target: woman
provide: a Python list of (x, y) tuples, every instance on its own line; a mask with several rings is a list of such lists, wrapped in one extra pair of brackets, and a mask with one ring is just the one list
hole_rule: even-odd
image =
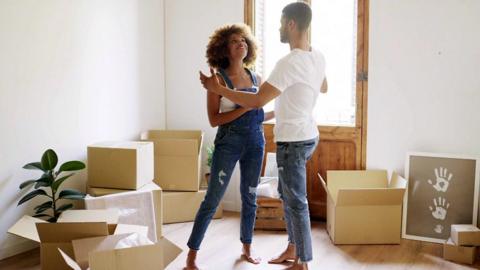
[[(264, 139), (262, 122), (273, 118), (273, 112), (264, 114), (263, 109), (255, 109), (243, 108), (216, 94), (208, 92), (207, 97), (207, 105), (209, 120), (212, 127), (218, 126), (215, 142), (215, 149), (213, 154), (210, 178), (207, 193), (198, 211), (192, 231), (187, 245), (190, 249), (187, 259), (187, 265), (184, 269), (190, 270), (197, 269), (196, 256), (208, 226), (224, 194), (236, 163), (240, 162), (241, 179), (240, 188), (242, 203), (241, 217), (240, 240), (243, 244), (242, 257), (251, 263), (258, 264), (260, 260), (251, 256), (251, 247), (256, 211), (256, 190), (259, 180), (263, 160), (265, 139)], [(217, 79), (225, 86), (237, 91), (246, 91), (255, 95), (261, 82), (261, 78), (248, 68), (255, 62), (257, 48), (248, 26), (241, 24), (225, 25), (216, 30), (210, 38), (206, 55), (209, 66), (218, 70)]]

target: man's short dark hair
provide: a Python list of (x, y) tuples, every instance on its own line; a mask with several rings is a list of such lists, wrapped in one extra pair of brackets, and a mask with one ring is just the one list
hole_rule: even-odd
[(295, 21), (297, 26), (298, 30), (303, 31), (305, 31), (310, 25), (312, 17), (312, 11), (310, 7), (307, 3), (301, 2), (296, 2), (289, 4), (283, 8), (282, 13), (282, 14), (287, 20), (291, 20)]

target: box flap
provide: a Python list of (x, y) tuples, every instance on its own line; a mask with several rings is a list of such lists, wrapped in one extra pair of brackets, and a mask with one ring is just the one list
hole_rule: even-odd
[(36, 227), (36, 223), (47, 223), (46, 221), (26, 215), (23, 216), (23, 217), (16, 222), (13, 226), (8, 229), (8, 233), (9, 233), (28, 239), (36, 242), (40, 242), (40, 240)]
[(119, 214), (118, 209), (99, 209), (97, 210), (69, 210), (62, 213), (59, 218), (57, 222), (61, 223), (68, 222), (107, 222), (107, 224), (118, 224)]
[(326, 192), (327, 196), (330, 197), (330, 198), (336, 205), (336, 198), (334, 197), (333, 196), (330, 191), (328, 187), (326, 182), (320, 174), (319, 172), (318, 174), (317, 174), (323, 187)]
[(393, 172), (392, 175), (391, 180), (389, 184), (389, 187), (392, 188), (402, 188), (406, 189), (407, 184), (407, 180), (400, 176), (395, 172)]
[(354, 206), (365, 205), (398, 205), (402, 204), (404, 195), (405, 189), (401, 188), (379, 188), (375, 189), (342, 189), (338, 190), (337, 202), (336, 206), (349, 206), (356, 205)]
[(337, 197), (337, 193), (339, 189), (345, 189), (368, 188), (387, 188), (388, 184), (387, 171), (385, 170), (337, 170), (339, 171), (332, 170), (328, 170), (327, 175), (328, 187), (334, 199)]
[(186, 130), (182, 131), (158, 130), (153, 130), (145, 132), (141, 135), (142, 140), (153, 141), (154, 143), (154, 154), (157, 156), (161, 156), (165, 155), (172, 156), (198, 156), (201, 150), (203, 138), (203, 131), (190, 131)]
[[(82, 270), (82, 269), (77, 263), (64, 252), (59, 248), (58, 249), (58, 250), (65, 261), (66, 264), (70, 267), (75, 270)], [(89, 270), (88, 269), (88, 268), (82, 268), (85, 269)]]
[(36, 226), (40, 239), (42, 243), (48, 243), (69, 242), (75, 239), (79, 239), (100, 236), (108, 236), (108, 227), (106, 222), (87, 222), (85, 223), (37, 223)]
[(157, 243), (161, 245), (163, 254), (164, 264), (166, 266), (172, 262), (182, 251), (182, 249), (166, 238), (162, 237)]

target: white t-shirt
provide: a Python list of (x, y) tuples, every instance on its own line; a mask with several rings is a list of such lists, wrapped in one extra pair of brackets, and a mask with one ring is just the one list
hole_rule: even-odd
[(325, 60), (323, 54), (317, 50), (306, 51), (298, 49), (293, 49), (290, 53), (278, 61), (274, 69), (266, 81), (283, 93), (275, 99), (275, 113), (276, 123), (274, 129), (275, 142), (286, 142), (303, 141), (315, 138), (319, 135), (315, 119), (313, 117), (312, 113), (325, 76)]

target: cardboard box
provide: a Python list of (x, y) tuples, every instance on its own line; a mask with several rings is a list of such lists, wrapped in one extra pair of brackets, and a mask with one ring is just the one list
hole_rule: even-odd
[(443, 251), (443, 255), (444, 259), (460, 263), (471, 264), (475, 263), (476, 253), (476, 247), (462, 246), (458, 246), (453, 242), (451, 238), (445, 242)]
[(105, 218), (109, 214), (105, 214), (97, 217), (100, 222), (70, 222), (48, 223), (40, 219), (34, 218), (27, 216), (22, 217), (19, 221), (8, 230), (9, 233), (14, 234), (27, 239), (35, 241), (40, 243), (40, 256), (42, 270), (69, 270), (70, 268), (64, 261), (58, 250), (60, 247), (68, 256), (73, 256), (73, 249), (71, 240), (78, 239), (109, 235), (108, 227)]
[[(194, 221), (197, 212), (206, 194), (206, 190), (201, 190), (197, 192), (163, 192), (163, 222), (164, 224), (185, 222)], [(223, 215), (223, 209), (222, 204), (220, 204), (213, 218), (221, 218)]]
[[(120, 206), (113, 204), (108, 204), (107, 201), (111, 195), (118, 194), (131, 198), (137, 198), (142, 193), (149, 191), (152, 193), (153, 204), (154, 210), (155, 228), (156, 234), (155, 239), (151, 239), (155, 242), (162, 237), (163, 233), (162, 231), (163, 217), (163, 197), (161, 188), (151, 181), (150, 183), (142, 187), (136, 191), (117, 189), (96, 188), (90, 187), (87, 188), (87, 192), (90, 196), (97, 197), (104, 197), (105, 202), (101, 204), (101, 208), (115, 207), (115, 208)], [(86, 201), (86, 209), (92, 209), (93, 205), (88, 202), (90, 200), (87, 196)], [(140, 225), (147, 225), (146, 222)]]
[(179, 247), (162, 237), (158, 243), (141, 243), (147, 241), (138, 236), (138, 241), (126, 238), (131, 238), (132, 234), (125, 235), (116, 235), (84, 239), (72, 242), (75, 255), (75, 261), (69, 256), (60, 250), (66, 262), (75, 270), (87, 269), (94, 270), (103, 270), (107, 269), (124, 270), (138, 269), (147, 270), (159, 270), (163, 269), (175, 259), (182, 251)]
[(203, 138), (203, 131), (192, 131), (153, 130), (142, 133), (141, 139), (154, 142), (155, 165), (154, 182), (158, 184), (164, 191), (198, 191), (202, 177), (200, 172), (201, 166), (201, 153)]
[(154, 177), (154, 154), (153, 144), (149, 142), (105, 142), (88, 146), (88, 185), (94, 187), (125, 189), (137, 189), (152, 181)]
[(451, 239), (456, 245), (463, 246), (480, 246), (480, 229), (475, 226), (476, 225), (466, 224), (452, 224), (451, 227)]
[(400, 244), (401, 234), (402, 204), (407, 182), (406, 180), (394, 173), (389, 184), (386, 170), (368, 170), (366, 171), (327, 171), (327, 177), (328, 183), (319, 175), (322, 184), (327, 193), (327, 230), (334, 244)]

